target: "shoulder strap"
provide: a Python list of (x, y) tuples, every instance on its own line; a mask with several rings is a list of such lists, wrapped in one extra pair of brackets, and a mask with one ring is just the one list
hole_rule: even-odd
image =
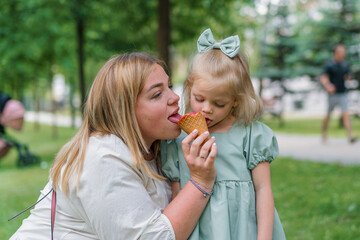
[(56, 193), (54, 189), (52, 195), (51, 212), (51, 239), (53, 240), (53, 233), (55, 220), (56, 206)]
[(10, 221), (27, 211), (33, 207), (41, 201), (51, 193), (49, 192), (52, 192), (52, 196), (51, 211), (51, 239), (53, 240), (53, 233), (55, 220), (56, 206), (56, 193), (54, 189), (52, 188), (48, 193), (34, 204), (29, 207), (16, 215), (8, 220), (9, 221)]
[(13, 217), (7, 220), (10, 221), (14, 219), (20, 215), (27, 211), (33, 207), (49, 195), (53, 189), (51, 189), (47, 194), (35, 203), (26, 209), (19, 213)]

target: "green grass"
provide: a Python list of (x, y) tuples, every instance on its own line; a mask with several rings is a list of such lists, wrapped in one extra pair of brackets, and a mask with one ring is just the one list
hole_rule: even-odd
[[(355, 239), (360, 235), (360, 200), (359, 196), (360, 182), (359, 174), (360, 166), (343, 166), (335, 164), (328, 164), (294, 160), (290, 158), (278, 158), (271, 164), (272, 184), (276, 206), (288, 239), (302, 240)], [(12, 150), (8, 156), (0, 160), (0, 239), (8, 239), (21, 224), (22, 220), (30, 214), (28, 212), (9, 222), (7, 220), (35, 202), (39, 196), (39, 192), (47, 182), (49, 168), (57, 151), (66, 142), (73, 136), (76, 130), (65, 128), (58, 128), (58, 139), (52, 138), (52, 128), (42, 125), (39, 131), (35, 131), (32, 124), (27, 123), (21, 133), (9, 131), (10, 134), (20, 141), (29, 145), (31, 151), (41, 156), (43, 161), (47, 163), (47, 167), (34, 166), (26, 168), (16, 168), (16, 151)], [(317, 134), (321, 125), (321, 120), (287, 120), (282, 131), (289, 133)], [(267, 124), (277, 131), (277, 120), (267, 120)], [(338, 126), (334, 121), (334, 132)], [(331, 134), (338, 134), (333, 132)]]
[(13, 148), (6, 157), (0, 159), (0, 239), (9, 239), (11, 236), (21, 224), (22, 220), (28, 216), (30, 212), (27, 212), (15, 219), (9, 222), (7, 220), (36, 202), (37, 198), (39, 197), (40, 191), (44, 187), (48, 180), (48, 172), (55, 155), (64, 143), (71, 139), (76, 130), (69, 128), (57, 128), (57, 138), (53, 137), (54, 132), (51, 126), (41, 125), (39, 130), (35, 130), (33, 124), (29, 123), (25, 123), (24, 128), (21, 132), (7, 130), (8, 134), (20, 142), (28, 145), (31, 152), (40, 156), (42, 163), (35, 166), (20, 168), (16, 168), (17, 151)]
[(43, 169), (39, 167), (30, 167), (32, 168), (20, 169), (9, 169), (0, 173), (0, 189), (1, 193), (0, 198), (1, 205), (0, 206), (0, 239), (9, 239), (10, 237), (21, 224), (22, 220), (29, 215), (29, 211), (9, 222), (7, 220), (28, 207), (35, 203), (40, 194), (40, 190), (45, 186), (48, 178), (48, 169)]
[(341, 166), (337, 164), (327, 164), (293, 160), (289, 158), (277, 158), (271, 165), (272, 184), (276, 207), (286, 233), (287, 239), (298, 240), (312, 240), (357, 239), (360, 235), (360, 200), (359, 196), (360, 182), (359, 174), (360, 170), (360, 166)]
[[(280, 127), (278, 119), (266, 116), (266, 117), (260, 120), (269, 126), (274, 132), (294, 134), (320, 135), (321, 135), (322, 125), (322, 119), (284, 119), (284, 125)], [(330, 121), (328, 129), (328, 137), (347, 137), (345, 128), (339, 127), (339, 118), (332, 117)], [(353, 135), (360, 137), (360, 119), (352, 116), (352, 125)]]
[[(37, 131), (32, 123), (25, 123), (22, 131), (18, 132), (11, 129), (7, 129), (7, 133), (14, 139), (21, 143), (28, 145), (30, 151), (38, 155), (41, 155), (41, 159), (46, 162), (51, 164), (56, 154), (63, 144), (72, 138), (72, 136), (76, 133), (77, 129), (68, 128), (62, 127), (53, 128), (52, 126), (42, 125), (40, 127)], [(0, 172), (6, 169), (13, 169), (17, 158), (17, 153), (15, 149), (12, 149), (7, 156), (0, 161)]]

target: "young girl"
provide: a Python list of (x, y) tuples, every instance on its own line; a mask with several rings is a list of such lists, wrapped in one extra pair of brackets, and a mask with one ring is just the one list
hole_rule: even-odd
[[(285, 239), (285, 235), (278, 215), (274, 207), (274, 201), (271, 186), (269, 163), (273, 161), (278, 153), (277, 141), (272, 130), (265, 125), (257, 121), (262, 111), (262, 106), (253, 89), (246, 60), (239, 50), (240, 43), (238, 36), (232, 36), (220, 42), (214, 42), (210, 28), (199, 37), (198, 48), (199, 52), (194, 59), (187, 79), (184, 85), (185, 112), (201, 112), (206, 119), (211, 136), (216, 138), (218, 149), (215, 164), (217, 171), (217, 175), (213, 189), (208, 189), (204, 186), (199, 185), (199, 189), (209, 193), (213, 191), (210, 200), (189, 239), (193, 240), (202, 239), (206, 240), (219, 239), (243, 240), (264, 239)], [(182, 133), (177, 139), (167, 141), (163, 146), (162, 172), (173, 182), (173, 197), (180, 191), (188, 181), (192, 181), (181, 149), (181, 143), (186, 134)]]

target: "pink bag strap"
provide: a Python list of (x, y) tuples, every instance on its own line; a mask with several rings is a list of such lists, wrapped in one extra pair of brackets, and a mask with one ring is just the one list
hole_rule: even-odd
[(56, 193), (54, 189), (53, 190), (52, 196), (51, 211), (51, 239), (53, 240), (53, 236), (54, 226), (55, 221), (56, 205)]
[(53, 233), (55, 220), (56, 206), (56, 193), (54, 189), (52, 188), (49, 192), (34, 204), (29, 207), (16, 215), (8, 220), (9, 221), (10, 221), (27, 211), (33, 207), (49, 195), (52, 190), (52, 194), (51, 211), (51, 239), (53, 240)]

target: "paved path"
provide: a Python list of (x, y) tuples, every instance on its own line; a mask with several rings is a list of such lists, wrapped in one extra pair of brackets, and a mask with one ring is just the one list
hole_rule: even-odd
[[(301, 160), (307, 160), (323, 162), (337, 162), (348, 165), (355, 164), (360, 164), (360, 141), (350, 145), (345, 138), (330, 138), (327, 144), (322, 144), (320, 136), (289, 135), (287, 134), (275, 133), (279, 144), (280, 156), (292, 157)], [(55, 120), (51, 113), (40, 112), (38, 116), (32, 112), (26, 112), (25, 119), (31, 122), (37, 119), (46, 124), (51, 124), (55, 121), (58, 126), (70, 126), (71, 122), (70, 118), (65, 116), (57, 115)], [(80, 126), (81, 122), (81, 118), (76, 118), (76, 125)]]
[(287, 134), (276, 133), (280, 151), (280, 156), (292, 157), (301, 160), (308, 160), (322, 162), (338, 162), (342, 164), (347, 165), (360, 164), (360, 140), (352, 144), (349, 143), (346, 138), (330, 138), (326, 144), (323, 144), (320, 136), (289, 135)]

